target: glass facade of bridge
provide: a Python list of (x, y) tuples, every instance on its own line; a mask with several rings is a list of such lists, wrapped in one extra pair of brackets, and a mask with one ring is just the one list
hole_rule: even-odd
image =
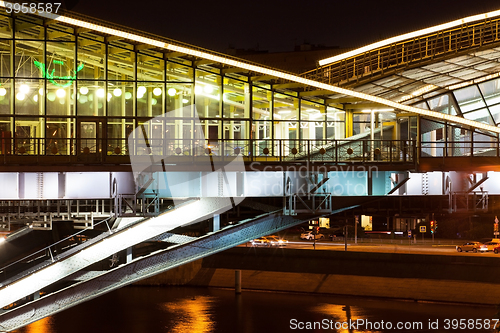
[[(472, 120), (496, 126), (500, 123), (500, 79), (496, 78), (475, 84), (471, 84), (443, 94), (429, 98), (414, 105), (417, 107), (453, 115), (457, 115)], [(424, 155), (435, 156), (468, 156), (473, 155), (498, 156), (498, 137), (489, 133), (474, 132), (451, 124), (422, 119), (420, 131), (423, 150)]]
[(155, 128), (147, 128), (148, 136), (180, 139), (178, 147), (182, 153), (189, 151), (189, 141), (193, 136), (193, 124), (190, 119), (196, 112), (203, 126), (205, 137), (215, 150), (221, 140), (230, 141), (243, 155), (278, 154), (277, 140), (285, 140), (290, 148), (297, 146), (296, 140), (314, 140), (345, 138), (345, 112), (326, 105), (324, 100), (313, 97), (306, 99), (291, 90), (275, 88), (247, 75), (224, 70), (217, 64), (171, 54), (142, 45), (136, 45), (123, 39), (101, 35), (95, 32), (76, 28), (53, 21), (48, 22), (38, 17), (26, 15), (10, 16), (4, 12), (0, 14), (0, 114), (1, 154), (32, 155), (73, 155), (81, 153), (103, 153), (107, 155), (128, 155), (126, 139), (133, 129), (156, 116), (188, 106), (169, 123), (154, 124)]

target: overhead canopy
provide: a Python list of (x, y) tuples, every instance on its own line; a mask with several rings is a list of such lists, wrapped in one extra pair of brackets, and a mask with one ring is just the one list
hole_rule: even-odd
[(357, 91), (402, 103), (409, 104), (462, 87), (492, 79), (500, 75), (500, 41), (499, 36), (500, 10), (492, 12), (468, 17), (425, 29), (397, 36), (319, 61), (320, 68), (304, 73), (304, 77), (335, 85), (353, 89)]

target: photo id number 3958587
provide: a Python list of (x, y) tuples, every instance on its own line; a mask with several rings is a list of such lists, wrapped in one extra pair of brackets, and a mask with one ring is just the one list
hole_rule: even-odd
[(25, 13), (23, 14), (32, 13), (30, 14), (39, 13), (52, 13), (57, 14), (58, 11), (62, 3), (49, 3), (51, 2), (43, 3), (34, 3), (30, 2), (22, 3), (15, 3), (5, 2), (6, 12), (9, 13)]

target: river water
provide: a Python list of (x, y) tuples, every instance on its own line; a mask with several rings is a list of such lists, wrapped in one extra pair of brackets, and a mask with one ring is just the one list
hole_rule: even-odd
[(87, 333), (91, 332), (122, 333), (160, 333), (164, 332), (183, 333), (213, 333), (295, 332), (299, 331), (314, 332), (447, 332), (451, 331), (488, 332), (493, 330), (483, 328), (496, 322), (491, 319), (497, 316), (497, 309), (493, 307), (454, 305), (333, 296), (285, 293), (244, 291), (241, 295), (236, 296), (233, 290), (183, 287), (137, 287), (133, 286), (121, 289), (39, 321), (16, 331), (18, 333)]

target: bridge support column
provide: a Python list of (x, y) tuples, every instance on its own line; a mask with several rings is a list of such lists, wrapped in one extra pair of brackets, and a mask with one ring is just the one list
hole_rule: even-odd
[(126, 261), (127, 263), (131, 262), (133, 258), (132, 247), (128, 247), (130, 248), (127, 248), (126, 253)]
[(235, 270), (235, 294), (241, 294), (241, 270)]
[(215, 216), (214, 214), (213, 221), (213, 226), (212, 231), (214, 232), (220, 230), (220, 216), (221, 215), (217, 214)]

